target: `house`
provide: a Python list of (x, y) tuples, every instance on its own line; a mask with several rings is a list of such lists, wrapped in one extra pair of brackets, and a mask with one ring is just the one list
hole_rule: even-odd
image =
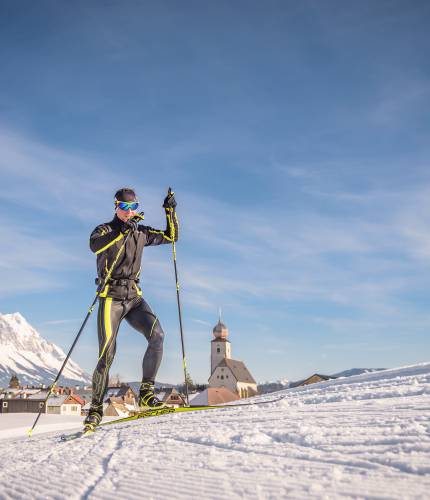
[[(120, 386), (108, 387), (105, 393), (103, 408), (103, 412), (105, 416), (118, 416), (120, 417), (129, 416), (131, 412), (136, 411), (137, 407), (137, 395), (130, 386), (124, 384)], [(91, 401), (82, 406), (82, 414), (87, 416), (91, 405)]]
[(104, 416), (109, 417), (120, 417), (118, 418), (126, 417), (130, 415), (130, 411), (129, 410), (124, 404), (113, 401), (110, 401), (104, 408)]
[(185, 398), (174, 388), (169, 388), (163, 390), (157, 394), (157, 398), (168, 406), (175, 408), (185, 406), (186, 404)]
[(43, 412), (47, 412), (44, 406), (44, 402), (46, 397), (46, 393), (42, 393), (40, 389), (31, 389), (13, 388), (9, 387), (0, 394), (0, 413), (38, 413), (43, 407)]
[(225, 387), (221, 387), (217, 388), (213, 387), (209, 387), (202, 392), (195, 396), (190, 402), (190, 406), (202, 406), (223, 404), (240, 399), (238, 394)]
[(213, 331), (214, 338), (211, 342), (211, 375), (208, 380), (210, 388), (224, 387), (235, 393), (241, 398), (249, 397), (258, 394), (257, 384), (246, 366), (242, 361), (234, 360), (231, 357), (231, 345), (228, 339), (228, 328), (219, 320)]
[(83, 406), (85, 405), (85, 401), (81, 399), (78, 395), (74, 394), (66, 394), (64, 395), (52, 396), (48, 398), (47, 405), (47, 413), (50, 414), (75, 415), (81, 415), (81, 411)]
[(118, 387), (108, 387), (105, 393), (104, 399), (105, 401), (110, 398), (114, 398), (118, 403), (120, 399), (121, 402), (131, 406), (135, 407), (137, 403), (138, 397), (137, 395), (130, 386), (124, 384)]
[(315, 373), (306, 379), (291, 384), (290, 387), (291, 388), (308, 385), (333, 379), (337, 378), (336, 377), (319, 374)]
[(0, 413), (4, 414), (9, 413), (38, 413), (43, 408), (42, 412), (46, 414), (46, 409), (44, 399), (17, 398), (2, 398), (0, 401)]

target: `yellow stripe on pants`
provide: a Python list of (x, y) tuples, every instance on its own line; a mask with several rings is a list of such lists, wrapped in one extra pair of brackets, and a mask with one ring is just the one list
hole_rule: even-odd
[(111, 318), (111, 312), (112, 298), (108, 297), (105, 299), (103, 315), (104, 331), (106, 338), (102, 351), (99, 357), (99, 361), (102, 358), (106, 350), (112, 335)]

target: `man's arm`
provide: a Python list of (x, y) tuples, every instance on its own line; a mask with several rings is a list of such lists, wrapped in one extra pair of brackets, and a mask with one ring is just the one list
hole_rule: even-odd
[(107, 224), (102, 224), (97, 226), (91, 234), (89, 243), (91, 251), (98, 254), (105, 250), (125, 236), (118, 230), (114, 230)]
[(166, 216), (166, 230), (157, 230), (151, 227), (145, 226), (139, 226), (139, 231), (145, 232), (147, 241), (146, 240), (145, 246), (152, 246), (170, 243), (170, 244), (174, 241), (178, 241), (179, 233), (179, 225), (177, 216), (176, 211), (172, 208), (165, 208)]

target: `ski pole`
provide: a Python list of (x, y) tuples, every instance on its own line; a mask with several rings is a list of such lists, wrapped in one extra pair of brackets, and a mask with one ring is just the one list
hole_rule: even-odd
[[(185, 351), (184, 337), (183, 333), (182, 316), (180, 298), (180, 287), (178, 277), (177, 265), (176, 256), (175, 233), (175, 227), (173, 221), (173, 217), (177, 218), (176, 217), (175, 209), (171, 208), (167, 210), (169, 210), (170, 214), (168, 214), (170, 228), (172, 240), (172, 253), (174, 266), (176, 286), (178, 311), (180, 330), (182, 353), (182, 358), (184, 374), (186, 397), (187, 406), (189, 406), (189, 397), (188, 386), (187, 369)], [(169, 186), (168, 196), (174, 196), (172, 190)]]
[[(53, 383), (50, 387), (48, 391), (45, 399), (33, 424), (31, 428), (28, 432), (29, 437), (31, 437), (34, 429), (35, 428), (42, 413), (47, 404), (48, 399), (54, 390), (59, 379), (70, 357), (73, 350), (76, 345), (83, 330), (96, 305), (100, 293), (105, 287), (108, 282), (121, 254), (132, 231), (128, 231), (120, 248), (102, 284), (98, 288), (96, 295), (78, 332), (72, 345)], [(137, 217), (141, 220), (144, 216), (140, 213)]]

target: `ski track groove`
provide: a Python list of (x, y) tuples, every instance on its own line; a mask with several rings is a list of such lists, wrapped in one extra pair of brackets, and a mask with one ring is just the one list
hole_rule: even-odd
[(122, 442), (120, 438), (120, 432), (117, 432), (117, 438), (111, 450), (108, 450), (105, 455), (101, 459), (101, 471), (99, 476), (95, 480), (94, 484), (88, 487), (86, 491), (82, 493), (81, 498), (84, 499), (88, 499), (90, 496), (96, 489), (98, 485), (103, 479), (103, 477), (107, 474), (109, 469), (109, 465), (114, 456), (115, 451), (120, 450)]

